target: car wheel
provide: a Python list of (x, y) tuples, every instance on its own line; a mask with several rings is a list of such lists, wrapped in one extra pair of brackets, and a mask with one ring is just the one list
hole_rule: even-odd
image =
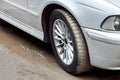
[(50, 39), (53, 50), (57, 61), (60, 66), (66, 71), (72, 74), (77, 74), (87, 71), (91, 69), (89, 58), (89, 57), (86, 44), (85, 40), (78, 24), (71, 14), (64, 10), (60, 9), (57, 9), (53, 11), (50, 17), (50, 25), (49, 23), (50, 28), (48, 29), (50, 29), (49, 33), (50, 35)]

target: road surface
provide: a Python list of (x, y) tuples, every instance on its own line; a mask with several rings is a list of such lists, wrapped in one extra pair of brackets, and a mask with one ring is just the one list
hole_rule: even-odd
[(52, 51), (50, 44), (47, 44), (25, 33), (11, 25), (1, 20), (0, 21), (0, 80), (120, 80), (120, 71), (110, 71), (99, 69), (96, 68), (88, 72), (75, 76), (69, 74), (62, 70), (57, 64)]

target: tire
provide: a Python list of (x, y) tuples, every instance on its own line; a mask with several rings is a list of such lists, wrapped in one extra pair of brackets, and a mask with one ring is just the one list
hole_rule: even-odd
[(71, 14), (64, 10), (60, 9), (57, 9), (53, 11), (50, 17), (49, 26), (50, 26), (49, 31), (50, 39), (51, 43), (56, 59), (58, 63), (63, 69), (69, 73), (73, 74), (77, 74), (90, 70), (92, 68), (90, 64), (88, 52), (86, 44), (86, 42), (83, 35), (81, 30), (78, 24)]

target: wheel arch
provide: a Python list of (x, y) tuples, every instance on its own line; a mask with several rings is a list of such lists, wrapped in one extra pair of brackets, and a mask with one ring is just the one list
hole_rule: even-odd
[(44, 38), (45, 42), (48, 42), (49, 44), (49, 34), (48, 36), (49, 32), (49, 18), (53, 10), (54, 11), (56, 9), (63, 9), (70, 13), (71, 14), (79, 25), (80, 26), (80, 24), (78, 23), (78, 19), (77, 21), (75, 17), (77, 17), (73, 15), (73, 10), (72, 12), (69, 8), (68, 10), (67, 7), (64, 7), (58, 4), (53, 4), (55, 3), (51, 4), (50, 4), (45, 7), (42, 13), (42, 18), (41, 16), (42, 20), (41, 18), (42, 22), (42, 25), (44, 33)]

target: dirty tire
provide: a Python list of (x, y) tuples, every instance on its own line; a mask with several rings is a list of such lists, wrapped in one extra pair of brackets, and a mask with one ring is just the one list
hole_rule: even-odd
[[(92, 68), (90, 64), (89, 57), (87, 49), (86, 42), (83, 35), (79, 25), (78, 24), (71, 14), (64, 10), (60, 9), (57, 9), (53, 11), (50, 17), (50, 22), (49, 27), (50, 25), (49, 31), (51, 44), (55, 55), (56, 59), (58, 63), (63, 69), (69, 73), (73, 74), (77, 74), (90, 70)], [(56, 28), (53, 27), (57, 27), (53, 25), (55, 25), (55, 21), (57, 21), (58, 19), (58, 23), (60, 21), (62, 22), (59, 24), (65, 23), (66, 27), (67, 25), (68, 34), (70, 34), (71, 38), (70, 38), (72, 43), (73, 51), (70, 51), (74, 53), (73, 54), (72, 56), (74, 57), (69, 57), (67, 58), (66, 56), (66, 62), (64, 59), (65, 59), (64, 55), (62, 56), (64, 57), (63, 60), (62, 61), (62, 57), (59, 55), (63, 54), (67, 55), (66, 54), (68, 53), (69, 56), (69, 53), (67, 49), (69, 49), (68, 47), (64, 49), (63, 48), (63, 52), (59, 51), (59, 47), (56, 47), (56, 45), (57, 45), (55, 41), (56, 41), (55, 39), (56, 35), (54, 31), (55, 31)], [(64, 43), (63, 44), (64, 45), (59, 45), (60, 47), (61, 50), (64, 46), (68, 44), (67, 41), (67, 40), (64, 40), (62, 39)], [(62, 43), (63, 42), (58, 40), (57, 42), (62, 44)], [(64, 26), (61, 26), (57, 25), (62, 28)], [(57, 36), (59, 37), (57, 38), (63, 38), (61, 37)], [(58, 24), (57, 22), (56, 24)], [(66, 41), (66, 43), (64, 42)], [(62, 53), (59, 53), (60, 52)]]

